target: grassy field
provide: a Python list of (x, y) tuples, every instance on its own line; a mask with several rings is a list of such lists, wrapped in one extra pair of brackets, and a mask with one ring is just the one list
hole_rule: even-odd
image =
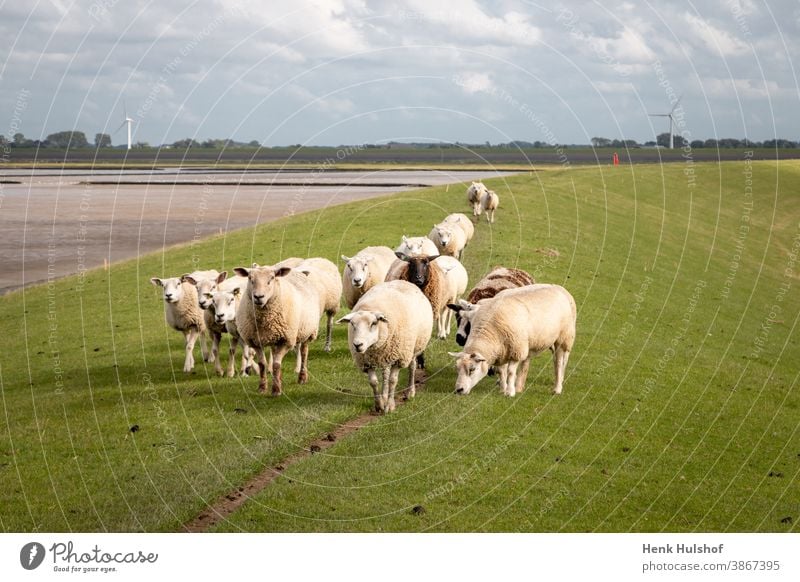
[[(216, 529), (229, 531), (796, 531), (800, 520), (800, 350), (796, 329), (800, 307), (797, 255), (800, 246), (800, 162), (735, 163), (589, 168), (520, 175), (490, 183), (502, 198), (496, 225), (480, 224), (464, 259), (473, 282), (497, 263), (528, 269), (538, 281), (564, 284), (578, 304), (578, 334), (562, 396), (551, 396), (552, 365), (545, 354), (533, 362), (526, 392), (513, 399), (504, 398), (487, 378), (466, 398), (453, 395), (454, 371), (447, 353), (456, 343), (432, 340), (427, 357), (430, 379), (414, 400), (296, 465)], [(200, 364), (193, 375), (182, 374), (182, 338), (164, 325), (162, 301), (148, 277), (188, 272), (200, 256), (204, 265), (227, 268), (294, 255), (337, 257), (371, 244), (395, 244), (402, 234), (423, 234), (444, 214), (467, 209), (462, 188), (440, 187), (327, 209), (190, 245), (65, 280), (0, 297), (0, 389), (0, 528), (4, 531), (174, 531), (213, 500), (339, 424), (368, 410), (372, 399), (364, 376), (356, 371), (346, 350), (346, 330), (337, 327), (332, 354), (324, 354), (318, 341), (310, 355), (311, 384), (300, 387), (290, 378), (280, 400), (257, 395), (255, 379), (217, 379), (211, 366)]]

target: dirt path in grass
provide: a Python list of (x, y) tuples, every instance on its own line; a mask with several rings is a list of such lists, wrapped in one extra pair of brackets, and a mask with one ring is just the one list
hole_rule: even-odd
[[(251, 498), (255, 496), (281, 476), (287, 468), (329, 448), (341, 439), (355, 432), (382, 416), (374, 412), (367, 412), (340, 425), (322, 437), (315, 439), (302, 450), (291, 454), (275, 465), (269, 466), (240, 486), (233, 489), (218, 499), (192, 520), (182, 525), (179, 532), (198, 533), (206, 532), (232, 514)], [(427, 376), (424, 370), (417, 370), (415, 377), (416, 390), (423, 389)], [(407, 401), (402, 396), (397, 403), (398, 408)]]

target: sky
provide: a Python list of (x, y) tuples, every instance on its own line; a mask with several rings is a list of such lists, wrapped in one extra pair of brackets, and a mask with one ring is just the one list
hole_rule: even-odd
[(496, 143), (518, 140), (565, 144), (588, 143), (594, 137), (647, 141), (668, 130), (668, 118), (647, 116), (675, 109), (676, 132), (689, 139), (736, 137), (759, 141), (777, 137), (800, 140), (800, 92), (794, 58), (800, 59), (800, 3), (795, 0), (679, 0), (602, 2), (574, 1), (533, 3), (521, 0), (401, 0), (396, 2), (247, 0), (0, 0), (0, 130), (5, 136), (19, 131), (35, 140), (60, 130), (83, 130), (92, 142), (96, 132), (110, 132), (115, 145), (125, 141), (124, 129), (117, 131), (126, 113), (134, 120), (134, 140), (160, 144), (184, 138), (256, 140), (266, 145), (338, 145), (398, 141)]

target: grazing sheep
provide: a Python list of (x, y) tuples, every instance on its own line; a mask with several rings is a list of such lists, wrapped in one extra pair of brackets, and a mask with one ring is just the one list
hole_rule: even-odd
[(248, 277), (248, 284), (236, 313), (235, 321), (240, 337), (257, 353), (260, 370), (259, 392), (266, 392), (267, 361), (264, 349), (272, 348), (272, 394), (276, 396), (282, 394), (282, 378), (281, 363), (286, 353), (297, 345), (299, 362), (298, 383), (303, 384), (308, 381), (308, 353), (309, 343), (317, 338), (320, 316), (320, 301), (316, 289), (307, 276), (288, 267), (275, 268), (266, 266), (251, 268), (239, 267), (235, 269), (237, 274)]
[(394, 252), (399, 252), (409, 257), (422, 256), (429, 256), (438, 255), (439, 251), (434, 242), (427, 237), (407, 237), (403, 235), (401, 245), (396, 248)]
[(153, 285), (163, 288), (163, 298), (165, 302), (165, 316), (167, 324), (174, 329), (183, 333), (185, 338), (185, 359), (183, 372), (192, 372), (195, 363), (193, 355), (193, 351), (196, 340), (201, 336), (205, 329), (203, 313), (199, 306), (196, 290), (194, 286), (178, 277), (163, 279), (155, 277), (149, 279)]
[[(480, 201), (480, 209), (482, 211), (486, 211), (487, 222), (492, 223), (494, 222), (494, 214), (499, 205), (499, 196), (493, 190), (488, 190), (482, 194)], [(480, 215), (480, 211), (478, 213)]]
[[(248, 370), (258, 371), (258, 367), (253, 358), (253, 350), (247, 346), (240, 336), (236, 324), (236, 314), (243, 292), (237, 287), (230, 291), (213, 291), (212, 296), (212, 306), (205, 313), (213, 312), (216, 325), (224, 326), (231, 337), (227, 373), (227, 377), (233, 377), (235, 373), (235, 357), (237, 346), (241, 345), (242, 349), (241, 370), (241, 376), (248, 376)], [(221, 365), (217, 358), (215, 367), (218, 374), (222, 375)]]
[(500, 373), (500, 382), (504, 395), (513, 396), (524, 389), (531, 358), (548, 349), (552, 350), (555, 373), (554, 395), (562, 393), (564, 373), (576, 333), (576, 304), (570, 293), (559, 285), (534, 285), (503, 291), (482, 305), (472, 323), (472, 330), (463, 352), (449, 354), (456, 358), (457, 372), (456, 393), (467, 394), (488, 373), (489, 367), (496, 366)]
[[(427, 299), (416, 286), (406, 281), (399, 280), (378, 284), (363, 295), (352, 312), (340, 319), (337, 323), (348, 322), (348, 343), (355, 365), (366, 373), (375, 398), (375, 407), (378, 412), (391, 412), (395, 410), (395, 394), (400, 368), (409, 368), (407, 391), (408, 398), (415, 395), (415, 379), (416, 361), (426, 348), (432, 334), (433, 318)], [(382, 370), (382, 390), (378, 389), (377, 370)]]
[(466, 239), (466, 245), (470, 242), (474, 235), (474, 226), (471, 220), (463, 213), (454, 213), (445, 217), (445, 219), (441, 222), (452, 224), (457, 224), (464, 232)]
[(471, 205), (473, 212), (473, 216), (480, 216), (480, 203), (483, 193), (489, 189), (481, 182), (475, 182), (473, 181), (467, 190), (467, 202)]
[(470, 332), (471, 320), (477, 312), (478, 308), (476, 304), (482, 303), (486, 299), (492, 298), (505, 289), (510, 289), (535, 284), (534, 280), (528, 273), (523, 270), (498, 266), (493, 269), (477, 283), (469, 293), (466, 300), (461, 300), (456, 304), (452, 303), (447, 306), (455, 313), (457, 326), (456, 341), (459, 346), (464, 346)]
[(437, 324), (437, 337), (444, 340), (449, 333), (451, 312), (447, 307), (447, 303), (452, 303), (465, 291), (468, 284), (468, 276), (465, 269), (458, 260), (452, 257), (439, 255), (430, 256), (409, 257), (400, 253), (396, 253), (398, 260), (394, 263), (387, 276), (387, 281), (394, 280), (403, 280), (411, 282), (420, 288), (430, 303), (432, 310), (433, 316)]
[(348, 308), (352, 309), (359, 299), (372, 287), (383, 282), (390, 267), (396, 259), (394, 252), (389, 247), (381, 246), (371, 246), (363, 249), (354, 256), (349, 258), (344, 255), (341, 257), (346, 263), (342, 277), (344, 298)]
[(434, 226), (428, 236), (433, 241), (437, 248), (438, 254), (450, 256), (460, 259), (464, 249), (467, 243), (466, 236), (463, 230), (458, 224), (443, 222)]
[(309, 280), (315, 286), (320, 302), (320, 312), (327, 314), (327, 322), (326, 339), (324, 347), (325, 352), (331, 351), (333, 317), (340, 308), (343, 285), (338, 269), (335, 264), (325, 258), (309, 258), (293, 267), (297, 271), (307, 275)]

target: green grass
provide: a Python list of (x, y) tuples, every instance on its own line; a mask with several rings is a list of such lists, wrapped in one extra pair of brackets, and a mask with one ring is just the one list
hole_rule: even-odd
[[(752, 163), (753, 210), (744, 208), (745, 164), (737, 163), (575, 169), (517, 176), (489, 184), (502, 196), (495, 227), (481, 223), (464, 259), (473, 282), (495, 264), (516, 265), (533, 273), (537, 280), (564, 284), (578, 302), (578, 335), (561, 397), (551, 397), (552, 365), (545, 354), (533, 362), (526, 392), (513, 399), (504, 398), (487, 378), (466, 397), (453, 396), (454, 371), (446, 354), (456, 344), (433, 340), (428, 351), (429, 382), (413, 401), (297, 465), (217, 528), (226, 531), (796, 531), (800, 515), (800, 396), (797, 389), (800, 360), (796, 327), (800, 310), (798, 266), (790, 263), (800, 235), (800, 163)], [(371, 401), (365, 377), (354, 369), (345, 345), (345, 330), (337, 328), (333, 354), (324, 354), (318, 341), (310, 354), (311, 385), (299, 386), (289, 379), (281, 400), (257, 395), (255, 379), (218, 379), (201, 363), (192, 375), (182, 374), (182, 338), (164, 325), (161, 300), (148, 277), (191, 271), (193, 257), (226, 268), (293, 255), (338, 257), (370, 244), (395, 244), (402, 234), (424, 234), (443, 214), (466, 209), (462, 188), (440, 187), (318, 211), (89, 273), (81, 291), (75, 277), (0, 298), (2, 411), (0, 418), (0, 529), (7, 531), (170, 531), (197, 514), (206, 503), (340, 423), (367, 410)], [(64, 389), (57, 388), (53, 349), (57, 348)], [(750, 226), (739, 253), (736, 246), (742, 224)], [(50, 324), (56, 327), (52, 345), (48, 340)]]

